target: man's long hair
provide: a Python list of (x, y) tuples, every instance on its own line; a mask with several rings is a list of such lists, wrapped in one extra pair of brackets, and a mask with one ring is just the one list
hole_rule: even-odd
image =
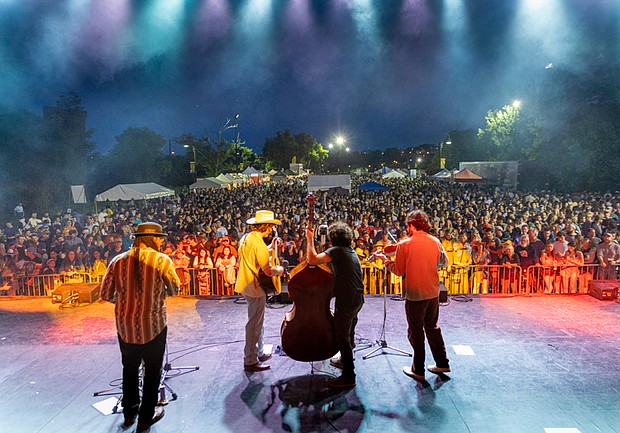
[(344, 222), (339, 221), (334, 223), (328, 227), (328, 237), (331, 242), (333, 246), (347, 247), (351, 247), (353, 238), (353, 232), (351, 228)]
[(268, 232), (268, 233), (272, 231), (275, 224), (271, 223), (263, 223), (259, 224), (254, 224), (250, 226), (250, 227), (252, 231), (256, 231), (261, 233)]
[(407, 225), (412, 225), (416, 230), (423, 231), (428, 233), (430, 231), (431, 227), (428, 215), (424, 211), (420, 210), (415, 210), (408, 214), (406, 219)]
[(133, 255), (134, 267), (134, 275), (139, 287), (141, 284), (141, 277), (142, 273), (141, 270), (140, 251), (140, 247), (142, 246), (151, 248), (159, 252), (159, 248), (155, 240), (155, 236), (149, 235), (142, 235), (140, 236), (135, 236), (132, 248), (131, 254)]
[(159, 251), (159, 247), (155, 241), (155, 236), (149, 235), (144, 235), (140, 236), (135, 236), (132, 248), (139, 248), (142, 246), (149, 247), (156, 250), (157, 251)]

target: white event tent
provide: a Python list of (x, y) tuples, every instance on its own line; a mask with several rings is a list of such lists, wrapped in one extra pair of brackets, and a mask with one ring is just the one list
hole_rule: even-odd
[(120, 200), (124, 201), (133, 200), (145, 200), (162, 197), (171, 196), (175, 194), (174, 190), (162, 186), (152, 182), (147, 183), (121, 184), (115, 186), (102, 193), (96, 195), (95, 200), (98, 201), (115, 201)]

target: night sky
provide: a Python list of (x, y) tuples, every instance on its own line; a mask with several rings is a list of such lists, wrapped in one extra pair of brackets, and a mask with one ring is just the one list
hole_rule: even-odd
[[(324, 145), (343, 133), (351, 150), (414, 146), (442, 141), (450, 130), (483, 127), (485, 113), (520, 99), (526, 107), (528, 91), (556, 68), (584, 74), (593, 62), (617, 65), (620, 54), (620, 2), (616, 0), (145, 0), (0, 0), (0, 106), (10, 109), (23, 108), (40, 114), (43, 105), (54, 105), (60, 94), (73, 87), (80, 95), (99, 150), (105, 154), (125, 127), (146, 126), (170, 139), (185, 132), (215, 136), (225, 121), (239, 113), (238, 132), (246, 145), (260, 152), (266, 137), (274, 136), (277, 130), (309, 133)], [(224, 137), (233, 141), (234, 131), (226, 131)]]

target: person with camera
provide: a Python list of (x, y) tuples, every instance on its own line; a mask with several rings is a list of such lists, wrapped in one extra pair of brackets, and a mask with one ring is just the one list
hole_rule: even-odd
[(278, 239), (275, 235), (269, 248), (262, 239), (269, 237), (274, 232), (274, 226), (281, 224), (280, 220), (275, 219), (273, 212), (265, 210), (258, 210), (253, 218), (249, 218), (246, 222), (251, 228), (251, 232), (247, 234), (240, 240), (238, 249), (239, 265), (235, 287), (235, 292), (242, 294), (247, 302), (248, 318), (245, 328), (244, 371), (253, 372), (268, 370), (270, 366), (264, 362), (271, 358), (271, 354), (265, 354), (263, 349), (264, 322), (266, 302), (266, 294), (259, 282), (259, 273), (261, 269), (268, 277), (281, 276), (285, 269), (281, 266), (271, 266), (269, 259), (269, 250), (275, 250), (278, 245)]
[(408, 339), (414, 351), (413, 360), (413, 365), (403, 367), (404, 374), (419, 381), (425, 380), (425, 334), (436, 364), (428, 367), (428, 371), (437, 374), (445, 373), (451, 371), (441, 330), (438, 324), (439, 310), (439, 281), (438, 268), (448, 265), (448, 258), (439, 240), (428, 233), (431, 228), (429, 219), (426, 213), (420, 210), (415, 210), (407, 216), (407, 228), (410, 236), (398, 244), (394, 260), (381, 253), (374, 254), (384, 260), (389, 271), (397, 275), (403, 276), (403, 292), (405, 299), (405, 310), (408, 323)]
[[(159, 387), (167, 333), (167, 321), (165, 303), (165, 296), (175, 295), (179, 292), (180, 282), (171, 259), (160, 251), (167, 234), (162, 232), (162, 227), (156, 223), (139, 223), (131, 249), (114, 257), (110, 263), (103, 278), (100, 291), (101, 299), (115, 303), (116, 324), (123, 368), (122, 397), (124, 420), (123, 428), (129, 428), (138, 418), (137, 433), (146, 433), (150, 431), (150, 426), (160, 420), (164, 415), (163, 407), (157, 406)], [(144, 361), (144, 375), (142, 383), (142, 399), (139, 390), (139, 369)]]
[(317, 254), (314, 244), (314, 229), (306, 228), (307, 248), (307, 260), (310, 265), (329, 263), (332, 269), (334, 277), (335, 309), (334, 314), (336, 342), (341, 355), (340, 362), (332, 362), (332, 365), (342, 368), (342, 375), (328, 380), (328, 386), (335, 388), (350, 388), (355, 387), (356, 383), (353, 354), (355, 328), (358, 321), (358, 314), (364, 304), (364, 286), (360, 261), (352, 246), (353, 238), (353, 231), (345, 222), (336, 222), (327, 227), (327, 237), (332, 246), (325, 251)]

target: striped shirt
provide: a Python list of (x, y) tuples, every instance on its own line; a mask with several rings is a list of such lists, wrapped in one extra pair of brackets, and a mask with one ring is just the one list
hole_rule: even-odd
[[(147, 247), (133, 248), (113, 258), (108, 267), (104, 276), (101, 287), (101, 298), (108, 301), (115, 302), (115, 313), (117, 330), (120, 337), (124, 342), (131, 344), (145, 344), (152, 340), (163, 331), (167, 324), (166, 315), (165, 296), (178, 294), (180, 282), (171, 259), (166, 255)], [(139, 253), (139, 262), (135, 259)], [(136, 270), (136, 261), (139, 265)]]

